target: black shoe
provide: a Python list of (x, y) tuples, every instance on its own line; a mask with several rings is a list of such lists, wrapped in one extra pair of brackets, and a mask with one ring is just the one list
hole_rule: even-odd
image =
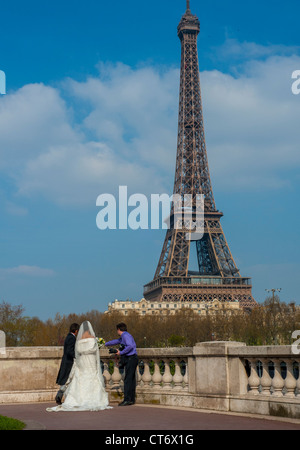
[(62, 391), (58, 391), (57, 396), (56, 394), (55, 400), (57, 404), (57, 405), (61, 405), (62, 403), (62, 398), (64, 393)]
[(133, 403), (135, 402), (128, 401), (124, 401), (117, 406), (127, 406), (135, 404)]

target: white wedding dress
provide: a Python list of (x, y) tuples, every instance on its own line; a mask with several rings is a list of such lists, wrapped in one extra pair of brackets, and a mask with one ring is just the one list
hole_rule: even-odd
[[(90, 322), (84, 322), (81, 326), (78, 334), (75, 346), (75, 359), (71, 375), (71, 381), (65, 393), (65, 400), (61, 405), (51, 408), (47, 408), (47, 411), (95, 411), (109, 409), (108, 395), (105, 389), (104, 379), (102, 373), (100, 365), (100, 358), (98, 345), (92, 328)], [(84, 337), (89, 335), (92, 337)]]

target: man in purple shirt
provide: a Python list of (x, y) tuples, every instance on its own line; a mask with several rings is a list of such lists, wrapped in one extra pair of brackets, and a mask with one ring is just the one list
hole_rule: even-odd
[(122, 322), (116, 325), (117, 332), (120, 338), (107, 342), (104, 346), (122, 345), (123, 349), (117, 351), (117, 355), (122, 357), (122, 361), (124, 364), (125, 371), (124, 386), (124, 401), (118, 405), (121, 406), (133, 405), (135, 402), (136, 378), (136, 370), (138, 363), (138, 358), (136, 348), (136, 344), (133, 337), (127, 332), (127, 328), (126, 324)]

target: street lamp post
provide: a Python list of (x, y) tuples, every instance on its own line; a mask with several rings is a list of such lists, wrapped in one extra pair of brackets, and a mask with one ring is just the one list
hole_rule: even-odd
[(265, 289), (265, 291), (270, 292), (272, 292), (272, 299), (274, 305), (275, 298), (274, 300), (275, 295), (275, 292), (281, 292), (282, 289), (280, 288), (274, 289), (275, 288), (271, 289)]

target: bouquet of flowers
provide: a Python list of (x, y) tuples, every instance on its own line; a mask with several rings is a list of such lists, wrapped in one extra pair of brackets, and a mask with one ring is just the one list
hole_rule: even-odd
[(105, 340), (102, 338), (96, 338), (99, 349), (103, 347), (105, 343)]

